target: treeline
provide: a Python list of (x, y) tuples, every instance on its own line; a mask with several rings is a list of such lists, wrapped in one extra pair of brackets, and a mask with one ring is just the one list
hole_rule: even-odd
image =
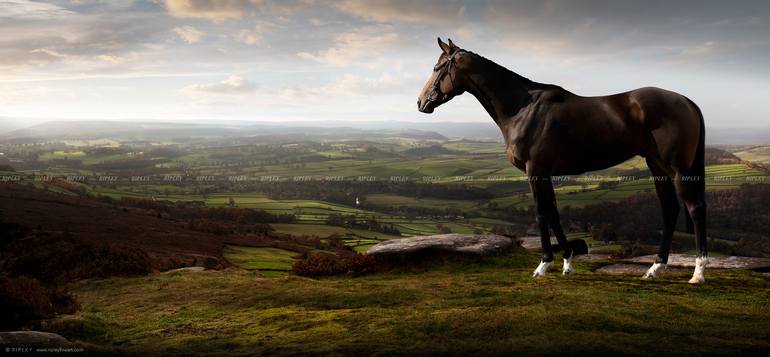
[[(770, 184), (743, 184), (737, 189), (708, 191), (706, 195), (707, 209), (707, 236), (734, 241), (726, 253), (758, 256), (770, 254)], [(658, 231), (662, 230), (662, 216), (660, 203), (654, 194), (638, 194), (617, 202), (601, 202), (580, 208), (567, 207), (561, 210), (562, 224), (589, 224), (596, 228), (602, 228), (602, 236), (610, 236), (620, 240), (655, 240), (659, 235)], [(677, 230), (684, 230), (685, 225), (683, 206), (677, 224)]]
[(246, 190), (262, 192), (274, 199), (301, 199), (320, 200), (344, 204), (355, 204), (356, 197), (373, 193), (392, 194), (418, 198), (430, 198), (464, 200), (486, 200), (494, 197), (493, 193), (483, 188), (470, 186), (465, 184), (438, 184), (411, 182), (395, 182), (380, 180), (376, 181), (339, 181), (261, 182), (249, 186)]
[(480, 213), (473, 211), (466, 211), (453, 207), (439, 208), (420, 206), (405, 206), (383, 205), (373, 205), (364, 201), (363, 208), (372, 211), (380, 212), (398, 216), (403, 216), (410, 220), (416, 219), (419, 217), (428, 217), (454, 219), (462, 217), (471, 217), (480, 216)]
[(98, 196), (100, 201), (125, 207), (132, 207), (152, 211), (160, 218), (166, 217), (187, 222), (186, 228), (196, 231), (219, 235), (226, 235), (242, 233), (248, 233), (266, 236), (271, 234), (273, 230), (269, 223), (292, 223), (297, 221), (295, 214), (272, 214), (263, 210), (232, 207), (204, 207), (200, 202), (168, 201), (156, 201), (145, 199), (126, 197), (116, 200), (108, 196)]
[(197, 202), (177, 201), (165, 201), (167, 200), (156, 201), (140, 198), (126, 197), (116, 200), (109, 196), (99, 196), (98, 200), (108, 203), (151, 210), (161, 213), (166, 213), (176, 218), (187, 219), (199, 218), (222, 221), (229, 221), (239, 223), (292, 223), (296, 221), (296, 216), (292, 214), (272, 214), (263, 210), (233, 207), (206, 207)]
[(704, 160), (706, 165), (727, 164), (733, 164), (742, 162), (743, 160), (731, 153), (727, 151), (720, 149), (712, 147), (706, 147), (704, 154)]
[(328, 225), (350, 228), (362, 229), (366, 230), (379, 232), (387, 234), (400, 236), (401, 232), (392, 224), (382, 224), (372, 217), (364, 218), (359, 218), (355, 215), (330, 214), (327, 218), (325, 222)]

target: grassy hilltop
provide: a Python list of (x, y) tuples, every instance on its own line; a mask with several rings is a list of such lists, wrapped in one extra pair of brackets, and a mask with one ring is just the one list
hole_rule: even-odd
[(381, 355), (432, 353), (461, 354), (580, 354), (596, 352), (637, 355), (723, 354), (750, 353), (770, 350), (770, 278), (765, 274), (742, 271), (707, 271), (708, 284), (694, 287), (686, 283), (690, 273), (665, 273), (661, 281), (644, 281), (633, 275), (609, 275), (590, 272), (604, 263), (577, 262), (578, 275), (564, 277), (556, 273), (537, 281), (529, 276), (538, 259), (534, 254), (518, 251), (480, 264), (439, 266), (428, 270), (401, 271), (358, 277), (335, 277), (316, 280), (293, 276), (269, 279), (254, 272), (235, 270), (172, 273), (138, 278), (117, 278), (80, 283), (74, 290), (83, 307), (78, 320), (62, 327), (76, 330), (86, 326), (82, 342), (98, 350), (129, 353), (218, 354), (303, 354), (332, 353), (355, 354), (374, 352)]

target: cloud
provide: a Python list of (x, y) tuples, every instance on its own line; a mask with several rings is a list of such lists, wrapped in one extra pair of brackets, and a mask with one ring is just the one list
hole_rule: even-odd
[(62, 58), (67, 57), (67, 56), (56, 51), (51, 49), (43, 48), (39, 48), (30, 51), (28, 52), (33, 54), (38, 53), (46, 54), (47, 55), (56, 58)]
[(276, 18), (281, 18), (288, 15), (292, 15), (302, 10), (311, 9), (320, 9), (320, 7), (312, 8), (318, 2), (315, 0), (165, 0), (165, 7), (170, 15), (179, 18), (194, 18), (208, 20), (218, 24), (233, 20), (237, 20), (258, 14), (269, 14)]
[(182, 88), (180, 92), (193, 96), (204, 94), (237, 95), (241, 95), (253, 93), (256, 89), (256, 85), (249, 81), (236, 75), (233, 75), (222, 81), (214, 83), (190, 85)]
[(110, 54), (102, 54), (95, 56), (95, 60), (96, 59), (100, 61), (109, 63), (114, 64), (122, 63), (131, 60), (135, 60), (139, 57), (135, 53), (131, 53), (126, 55)]
[(654, 57), (660, 58), (680, 51), (690, 53), (694, 51), (710, 52), (716, 49), (716, 45), (742, 43), (754, 38), (766, 37), (770, 15), (770, 3), (758, 1), (740, 6), (727, 2), (687, 1), (658, 1), (634, 2), (592, 0), (580, 1), (541, 1), (527, 0), (519, 1), (491, 0), (479, 14), (488, 37), (524, 56), (545, 57), (582, 58), (582, 62), (600, 62), (610, 60), (624, 60), (629, 58)]
[(371, 78), (348, 74), (344, 76), (340, 79), (320, 88), (320, 92), (336, 95), (346, 95), (350, 96), (363, 95), (370, 95), (374, 93), (382, 93), (397, 86), (401, 83), (397, 78), (387, 73), (383, 73), (377, 78)]
[(264, 39), (264, 34), (269, 31), (274, 27), (271, 23), (263, 21), (258, 21), (255, 26), (249, 29), (243, 29), (237, 32), (234, 36), (237, 41), (247, 44), (252, 45), (262, 43)]
[(0, 0), (0, 18), (37, 19), (51, 19), (73, 14), (73, 12), (57, 5), (25, 0)]
[(313, 98), (326, 100), (331, 97), (354, 96), (366, 96), (386, 94), (397, 94), (407, 80), (413, 79), (409, 74), (401, 73), (396, 76), (389, 73), (383, 73), (378, 77), (368, 77), (351, 74), (347, 74), (336, 80), (317, 87), (307, 87), (297, 86), (284, 88), (280, 91), (280, 95), (285, 98), (291, 99), (302, 98)]
[(202, 31), (198, 30), (193, 27), (189, 26), (182, 26), (180, 27), (175, 27), (173, 30), (181, 39), (189, 44), (199, 43), (204, 35)]
[(226, 20), (238, 19), (244, 16), (245, 14), (254, 11), (264, 2), (260, 0), (166, 0), (165, 4), (168, 11), (172, 16), (182, 18), (196, 18), (209, 20), (215, 22), (222, 22)]
[(75, 13), (61, 18), (40, 20), (16, 19), (0, 19), (0, 33), (13, 34), (12, 36), (0, 36), (0, 68), (7, 73), (33, 73), (29, 71), (45, 71), (49, 74), (60, 70), (62, 74), (81, 73), (92, 73), (104, 70), (116, 70), (115, 63), (124, 61), (111, 61), (102, 55), (125, 58), (129, 57), (134, 58), (152, 52), (162, 52), (162, 48), (151, 46), (166, 38), (170, 29), (165, 13), (134, 11), (119, 12), (113, 8), (113, 3), (98, 3), (87, 8), (94, 13)]
[(380, 61), (384, 53), (393, 48), (400, 42), (399, 36), (388, 26), (372, 26), (370, 27), (358, 28), (351, 31), (337, 35), (334, 41), (334, 46), (330, 48), (318, 51), (316, 53), (302, 52), (297, 53), (297, 56), (304, 59), (311, 60), (336, 66), (346, 66), (352, 64), (363, 64), (371, 67), (375, 66), (376, 62)]
[(709, 41), (693, 46), (687, 47), (682, 50), (680, 54), (683, 56), (701, 56), (713, 54), (719, 51), (719, 44), (714, 41)]
[(462, 2), (456, 1), (434, 0), (346, 0), (340, 2), (336, 5), (339, 10), (350, 15), (372, 21), (385, 23), (404, 22), (432, 24), (443, 24), (455, 22), (462, 17), (464, 7)]

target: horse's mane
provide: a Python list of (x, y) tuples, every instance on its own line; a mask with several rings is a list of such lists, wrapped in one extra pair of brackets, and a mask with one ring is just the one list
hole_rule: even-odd
[(474, 52), (462, 49), (462, 51), (466, 52), (475, 56), (479, 59), (486, 65), (498, 68), (507, 73), (511, 75), (516, 77), (516, 79), (523, 81), (527, 83), (535, 83), (535, 82), (525, 77), (520, 75), (501, 65), (481, 55)]
[(560, 87), (556, 85), (537, 82), (523, 76), (483, 56), (474, 52), (467, 50), (463, 49), (461, 50), (472, 55), (473, 55), (480, 60), (482, 64), (495, 68), (501, 71), (510, 75), (522, 83), (533, 86)]

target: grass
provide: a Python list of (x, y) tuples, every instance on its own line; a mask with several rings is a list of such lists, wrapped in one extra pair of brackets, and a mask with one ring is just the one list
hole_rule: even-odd
[(424, 207), (429, 208), (435, 208), (439, 207), (446, 208), (471, 209), (475, 207), (478, 203), (478, 201), (468, 200), (455, 200), (411, 197), (399, 195), (385, 194), (369, 194), (366, 197), (368, 203), (377, 205), (398, 206)]
[(743, 151), (734, 153), (735, 155), (744, 160), (750, 161), (758, 163), (766, 164), (770, 163), (770, 146), (760, 146)]
[(770, 278), (757, 272), (708, 270), (706, 286), (686, 285), (687, 273), (666, 273), (660, 281), (645, 281), (631, 275), (606, 275), (590, 272), (601, 263), (577, 262), (578, 274), (567, 278), (555, 273), (539, 281), (528, 277), (538, 258), (535, 254), (516, 252), (481, 264), (439, 266), (427, 271), (390, 272), (354, 278), (336, 277), (317, 280), (291, 276), (267, 280), (250, 271), (234, 270), (177, 273), (135, 278), (116, 278), (84, 282), (74, 288), (85, 323), (102, 325), (103, 335), (78, 340), (87, 347), (108, 352), (164, 354), (362, 354), (518, 354), (585, 354), (597, 352), (639, 355), (732, 354), (770, 349)]
[(136, 157), (129, 153), (107, 154), (89, 154), (81, 150), (69, 150), (65, 151), (54, 151), (42, 153), (38, 158), (39, 161), (50, 161), (56, 159), (74, 159), (81, 160), (84, 164), (88, 165), (111, 161), (128, 159)]
[(225, 245), (223, 252), (224, 256), (229, 262), (238, 266), (243, 269), (252, 270), (287, 271), (291, 270), (294, 258), (299, 253), (282, 249), (274, 248), (246, 247), (244, 246)]
[(276, 232), (290, 234), (300, 236), (307, 236), (314, 235), (321, 238), (325, 238), (335, 234), (342, 236), (350, 235), (350, 230), (344, 227), (332, 226), (321, 224), (270, 224)]

